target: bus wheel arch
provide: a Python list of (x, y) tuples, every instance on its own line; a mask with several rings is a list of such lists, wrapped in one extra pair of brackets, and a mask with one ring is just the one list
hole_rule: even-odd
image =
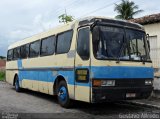
[[(61, 81), (65, 81), (67, 85), (67, 82), (65, 78), (61, 75), (60, 75), (58, 76), (57, 77), (55, 81), (54, 82), (53, 89), (54, 93), (53, 91), (54, 95), (57, 95), (57, 90), (58, 86)], [(67, 87), (68, 89), (68, 86)]]
[(61, 106), (65, 108), (70, 108), (72, 105), (71, 98), (70, 100), (69, 93), (66, 79), (62, 76), (58, 76), (55, 81), (54, 88), (54, 93), (56, 93), (58, 101)]
[(21, 91), (21, 87), (20, 87), (18, 74), (15, 74), (14, 79), (14, 84), (16, 92), (20, 92)]
[(18, 76), (17, 72), (14, 76), (13, 85), (14, 86), (15, 86), (15, 82)]

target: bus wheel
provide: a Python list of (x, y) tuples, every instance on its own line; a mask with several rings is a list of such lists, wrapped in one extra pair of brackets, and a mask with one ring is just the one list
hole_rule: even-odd
[(69, 108), (71, 106), (70, 103), (71, 105), (68, 92), (67, 85), (65, 81), (60, 81), (60, 82), (58, 86), (58, 101), (61, 106), (65, 108)]
[(20, 86), (19, 85), (19, 80), (18, 76), (16, 76), (15, 83), (15, 88), (16, 92), (20, 92), (21, 90)]

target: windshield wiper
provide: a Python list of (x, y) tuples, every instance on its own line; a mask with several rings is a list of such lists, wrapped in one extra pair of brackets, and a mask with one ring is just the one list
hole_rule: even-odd
[(125, 41), (125, 38), (123, 36), (123, 43), (118, 56), (117, 58), (117, 62), (115, 63), (120, 63), (120, 58), (125, 47), (127, 45)]
[(124, 41), (123, 44), (121, 48), (120, 52), (118, 56), (117, 61), (116, 63), (120, 63), (120, 58), (124, 49), (126, 45), (126, 43)]

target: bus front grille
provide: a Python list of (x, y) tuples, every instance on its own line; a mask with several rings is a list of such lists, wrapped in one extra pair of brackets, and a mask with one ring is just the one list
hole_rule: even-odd
[(145, 86), (145, 80), (147, 79), (117, 79), (116, 82), (116, 87), (141, 87)]

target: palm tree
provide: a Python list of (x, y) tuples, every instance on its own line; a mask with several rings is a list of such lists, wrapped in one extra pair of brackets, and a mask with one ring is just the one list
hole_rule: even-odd
[(126, 0), (121, 0), (123, 1), (119, 4), (115, 4), (115, 7), (114, 12), (115, 10), (118, 14), (116, 17), (116, 18), (121, 19), (130, 20), (128, 19), (133, 19), (133, 16), (138, 14), (139, 13), (140, 13), (144, 10), (140, 10), (138, 5), (134, 5), (136, 4), (132, 1)]

